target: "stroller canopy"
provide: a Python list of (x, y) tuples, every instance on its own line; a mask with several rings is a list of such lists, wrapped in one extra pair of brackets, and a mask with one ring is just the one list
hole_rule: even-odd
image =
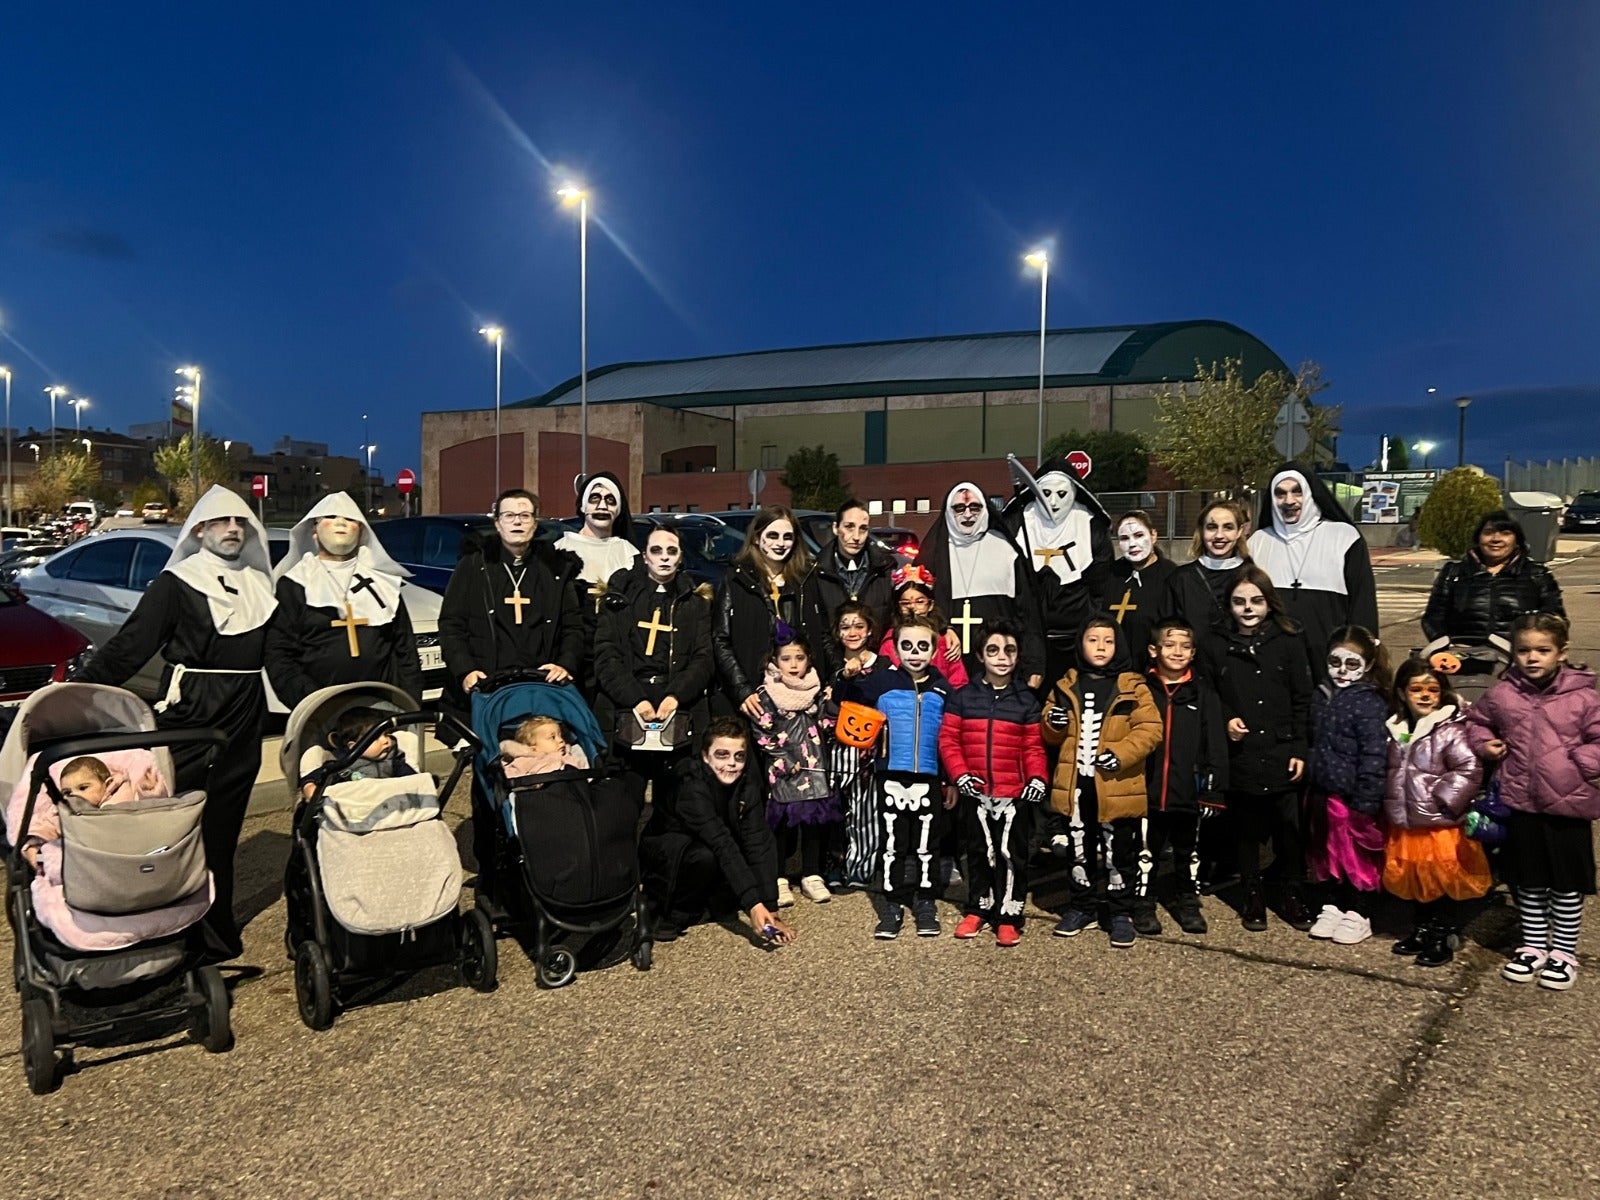
[[(76, 736), (155, 731), (156, 719), (149, 705), (132, 692), (106, 685), (67, 682), (47, 685), (31, 694), (20, 704), (0, 752), (0, 795), (9, 798), (26, 772), (27, 759), (39, 745)], [(155, 751), (158, 766), (169, 781), (174, 777), (170, 752), (163, 746)]]
[[(374, 682), (356, 682), (327, 687), (312, 693), (299, 703), (288, 717), (280, 752), (280, 766), (292, 792), (298, 793), (301, 758), (313, 745), (327, 750), (326, 735), (338, 717), (350, 708), (367, 707), (395, 714), (417, 712), (416, 703), (405, 691), (391, 685)], [(411, 726), (397, 731), (396, 741), (410, 766), (420, 772), (425, 770), (423, 732), (421, 726)]]
[(560, 721), (571, 730), (592, 764), (606, 747), (607, 741), (595, 718), (575, 686), (528, 682), (507, 686), (486, 695), (475, 691), (471, 698), (472, 730), (482, 743), (477, 765), (484, 770), (498, 760), (502, 728), (507, 722), (531, 716), (550, 716)]

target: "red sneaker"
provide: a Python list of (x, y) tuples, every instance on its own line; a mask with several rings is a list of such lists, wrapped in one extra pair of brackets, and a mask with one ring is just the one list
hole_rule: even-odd
[(1020, 941), (1021, 937), (1020, 930), (1015, 925), (1000, 924), (996, 932), (996, 944), (1001, 947), (1015, 947)]
[(964, 916), (955, 928), (954, 935), (957, 939), (971, 939), (979, 933), (983, 924), (983, 919), (978, 914), (969, 914)]

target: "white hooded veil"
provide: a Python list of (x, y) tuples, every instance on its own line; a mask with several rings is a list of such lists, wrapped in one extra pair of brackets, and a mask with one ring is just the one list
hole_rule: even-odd
[[(289, 578), (303, 587), (308, 606), (341, 611), (349, 603), (353, 614), (373, 626), (387, 624), (397, 614), (402, 580), (411, 574), (387, 553), (354, 500), (345, 492), (335, 492), (321, 499), (291, 531), (289, 550), (274, 573), (275, 578)], [(360, 525), (356, 551), (347, 559), (335, 562), (319, 558), (314, 535), (318, 519), (341, 516)]]
[[(969, 480), (954, 485), (947, 494), (943, 513), (948, 543), (948, 585), (953, 599), (998, 595), (1015, 596), (1017, 552), (1008, 539), (990, 528), (990, 510), (984, 491)], [(956, 496), (965, 489), (983, 502), (974, 533), (967, 533), (959, 528), (950, 509)]]
[(1091, 511), (1080, 501), (1078, 481), (1061, 471), (1048, 471), (1038, 477), (1037, 483), (1065, 481), (1070, 489), (1068, 507), (1059, 517), (1052, 515), (1041, 499), (1035, 499), (1024, 507), (1022, 514), (1027, 543), (1036, 557), (1041, 556), (1063, 584), (1077, 581), (1094, 561)]
[[(271, 562), (265, 530), (242, 497), (220, 485), (213, 485), (200, 499), (186, 519), (186, 527), (164, 569), (206, 597), (214, 625), (220, 634), (233, 635), (249, 632), (267, 623), (277, 605), (270, 579)], [(195, 529), (206, 522), (227, 517), (241, 518), (248, 528), (239, 558), (227, 560), (205, 549)]]

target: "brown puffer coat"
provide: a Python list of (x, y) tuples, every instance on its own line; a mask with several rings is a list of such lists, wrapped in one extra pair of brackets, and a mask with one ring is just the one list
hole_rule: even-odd
[[(1102, 724), (1098, 749), (1115, 753), (1121, 764), (1115, 773), (1095, 769), (1099, 821), (1145, 816), (1148, 805), (1143, 761), (1162, 744), (1163, 720), (1144, 679), (1134, 672), (1118, 674), (1116, 695)], [(1064, 815), (1071, 815), (1077, 784), (1076, 752), (1081, 719), (1080, 700), (1074, 689), (1078, 671), (1070, 669), (1055, 685), (1044, 704), (1040, 728), (1045, 744), (1061, 747), (1051, 789), (1051, 807)], [(1047, 716), (1056, 706), (1069, 709), (1073, 717), (1065, 729), (1052, 729)]]

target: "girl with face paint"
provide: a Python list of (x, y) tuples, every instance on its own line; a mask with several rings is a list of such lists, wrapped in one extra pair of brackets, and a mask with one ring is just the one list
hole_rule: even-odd
[(1114, 533), (1120, 556), (1110, 564), (1097, 589), (1100, 608), (1111, 613), (1121, 626), (1124, 640), (1136, 662), (1142, 662), (1175, 565), (1160, 552), (1152, 518), (1144, 510), (1134, 510), (1117, 519)]
[(1286, 614), (1269, 577), (1248, 562), (1240, 567), (1224, 597), (1230, 617), (1229, 625), (1201, 643), (1203, 661), (1222, 702), (1230, 745), (1227, 807), (1235, 825), (1239, 871), (1245, 889), (1240, 918), (1248, 931), (1264, 931), (1267, 925), (1267, 906), (1260, 859), (1262, 841), (1272, 837), (1275, 871), (1283, 885), (1278, 911), (1288, 923), (1304, 931), (1312, 922), (1302, 892), (1304, 865), (1300, 818), (1300, 784), (1305, 766), (1313, 685), (1302, 635)]
[(942, 611), (935, 602), (933, 575), (924, 567), (913, 565), (894, 571), (894, 601), (885, 621), (886, 631), (878, 648), (878, 655), (897, 665), (899, 661), (894, 638), (894, 623), (904, 616), (926, 616), (940, 633), (940, 647), (933, 660), (934, 669), (944, 676), (955, 690), (966, 686), (970, 679), (959, 638), (949, 626)]
[[(843, 840), (837, 869), (825, 862), (824, 879), (833, 888), (836, 874), (838, 886), (865, 887), (870, 881), (874, 860), (880, 841), (876, 794), (872, 768), (873, 750), (850, 745), (835, 738), (830, 742), (831, 775), (843, 813)], [(847, 681), (856, 680), (888, 665), (881, 654), (875, 654), (870, 647), (876, 643), (876, 618), (870, 606), (860, 601), (845, 601), (836, 608), (833, 616), (837, 660), (843, 663), (832, 679), (834, 694), (840, 694)]]
[(1326, 900), (1309, 931), (1311, 937), (1349, 946), (1370, 938), (1372, 901), (1382, 884), (1384, 837), (1381, 820), (1388, 752), (1387, 721), (1392, 680), (1385, 650), (1369, 630), (1352, 625), (1334, 631), (1326, 651), (1326, 677), (1313, 694), (1312, 739), (1308, 770), (1310, 786), (1306, 803), (1308, 862), (1314, 877), (1325, 884)]
[(717, 592), (712, 638), (718, 678), (727, 701), (752, 720), (760, 710), (758, 694), (764, 675), (766, 659), (782, 628), (792, 631), (804, 630), (803, 587), (812, 567), (812, 559), (799, 533), (798, 523), (789, 509), (776, 506), (763, 508), (748, 528), (744, 545), (735, 557)]
[(1460, 923), (1457, 902), (1483, 896), (1493, 884), (1483, 847), (1466, 833), (1465, 823), (1483, 781), (1482, 765), (1467, 743), (1467, 727), (1448, 676), (1434, 672), (1425, 659), (1411, 658), (1398, 670), (1390, 698), (1396, 714), (1388, 719), (1387, 776), (1384, 803), (1386, 831), (1383, 889), (1413, 903), (1414, 931), (1392, 944), (1394, 954), (1413, 956), (1419, 967), (1443, 966), (1452, 960)]

